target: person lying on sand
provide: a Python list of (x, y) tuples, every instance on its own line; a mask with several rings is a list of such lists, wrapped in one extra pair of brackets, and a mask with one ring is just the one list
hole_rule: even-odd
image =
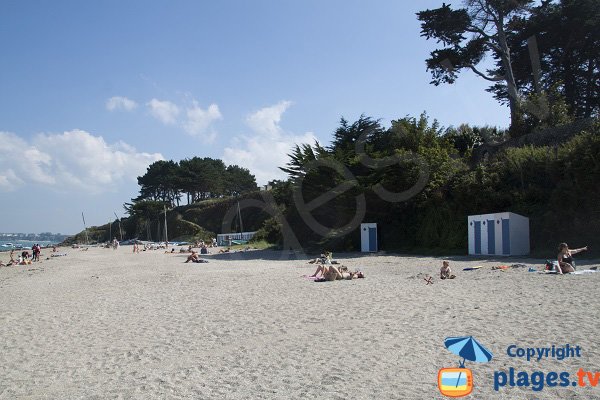
[(321, 276), (316, 279), (315, 278), (315, 282), (319, 282), (339, 280), (350, 280), (355, 279), (364, 278), (364, 274), (358, 270), (354, 272), (349, 272), (347, 267), (343, 266), (338, 268), (333, 265), (318, 265), (316, 273), (309, 277), (316, 277), (320, 272)]
[(320, 265), (322, 277), (315, 279), (315, 282), (332, 281), (334, 281), (340, 279), (344, 279), (342, 274), (335, 266), (331, 265)]
[(444, 259), (440, 272), (440, 279), (444, 280), (445, 279), (454, 279), (456, 276), (451, 274), (451, 269), (449, 265), (449, 261), (445, 260)]
[(348, 280), (363, 278), (364, 278), (364, 274), (359, 270), (353, 271), (355, 272), (350, 272), (346, 266), (341, 266), (337, 269), (339, 270), (342, 277), (341, 279)]
[(320, 264), (319, 266), (318, 264), (316, 271), (309, 277), (317, 277), (319, 274), (324, 275), (328, 270), (328, 268), (329, 266), (325, 264)]
[(220, 248), (219, 253), (229, 253), (231, 249), (228, 247), (225, 249), (221, 249)]

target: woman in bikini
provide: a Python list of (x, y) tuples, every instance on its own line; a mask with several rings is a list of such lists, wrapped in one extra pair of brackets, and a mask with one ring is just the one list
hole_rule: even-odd
[(574, 272), (575, 270), (573, 266), (573, 255), (587, 250), (587, 246), (582, 248), (576, 249), (571, 250), (566, 243), (561, 243), (559, 246), (558, 262), (559, 266), (558, 270), (559, 274)]

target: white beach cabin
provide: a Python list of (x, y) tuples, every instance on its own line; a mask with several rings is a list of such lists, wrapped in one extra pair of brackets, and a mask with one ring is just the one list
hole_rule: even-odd
[(377, 223), (361, 223), (361, 252), (378, 252), (377, 233)]
[(517, 255), (528, 255), (530, 251), (529, 224), (529, 218), (510, 212), (468, 216), (468, 233), (469, 255), (502, 255), (506, 256)]

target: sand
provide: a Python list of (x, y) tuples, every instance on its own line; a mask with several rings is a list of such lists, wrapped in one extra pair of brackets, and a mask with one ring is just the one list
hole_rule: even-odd
[[(600, 372), (598, 305), (600, 273), (576, 276), (548, 276), (521, 269), (491, 270), (492, 266), (521, 262), (540, 269), (543, 260), (505, 258), (481, 260), (466, 257), (450, 258), (455, 280), (439, 280), (440, 258), (391, 255), (334, 254), (342, 264), (363, 270), (367, 279), (317, 283), (302, 277), (315, 271), (303, 254), (298, 260), (288, 260), (288, 252), (256, 251), (207, 257), (209, 264), (183, 264), (186, 255), (151, 251), (133, 254), (129, 245), (117, 250), (94, 248), (88, 250), (60, 249), (69, 255), (46, 260), (51, 250), (43, 250), (41, 262), (26, 266), (0, 268), (0, 399), (442, 399), (437, 387), (438, 369), (458, 366), (459, 358), (443, 347), (446, 336), (473, 336), (495, 355), (491, 362), (481, 364), (466, 361), (474, 376), (473, 399), (599, 399), (600, 387), (545, 387), (538, 392), (529, 387), (504, 387), (494, 391), (494, 371), (569, 372), (575, 381), (578, 368)], [(581, 357), (562, 360), (544, 359), (540, 362), (508, 357), (506, 348), (513, 343), (521, 347), (563, 346), (581, 346)], [(479, 271), (461, 271), (465, 266), (484, 266)], [(579, 270), (599, 263), (581, 261)], [(426, 284), (425, 274), (433, 275), (433, 284)], [(2, 254), (0, 260), (7, 261), (8, 254)]]

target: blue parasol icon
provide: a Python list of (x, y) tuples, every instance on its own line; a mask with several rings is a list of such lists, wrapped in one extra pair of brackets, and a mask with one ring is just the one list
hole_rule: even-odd
[[(458, 356), (462, 357), (462, 361), (460, 361), (460, 368), (465, 368), (464, 364), (465, 360), (476, 362), (487, 362), (491, 360), (493, 356), (492, 353), (471, 336), (466, 336), (464, 337), (449, 337), (445, 339), (444, 343), (447, 349)], [(459, 376), (457, 380), (457, 386), (461, 375), (459, 372)]]

